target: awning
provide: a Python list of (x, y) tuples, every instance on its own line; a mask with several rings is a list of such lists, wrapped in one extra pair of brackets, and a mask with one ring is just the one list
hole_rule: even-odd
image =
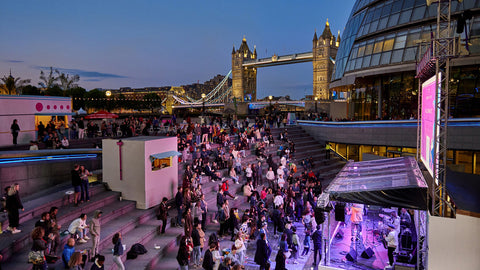
[(180, 152), (176, 151), (166, 151), (168, 152), (164, 152), (150, 155), (150, 161), (152, 162), (156, 159), (161, 159), (174, 156), (178, 156), (183, 155)]
[(88, 119), (107, 119), (118, 118), (118, 115), (113, 113), (108, 112), (103, 110), (102, 110), (95, 113), (88, 115), (83, 118)]
[(345, 165), (325, 191), (330, 194), (330, 200), (358, 203), (388, 207), (401, 207), (406, 208), (427, 210), (427, 191), (428, 187), (415, 159), (412, 157), (401, 157), (360, 162), (350, 162)]

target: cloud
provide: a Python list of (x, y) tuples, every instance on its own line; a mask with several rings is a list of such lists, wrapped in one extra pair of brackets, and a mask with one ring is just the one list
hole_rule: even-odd
[[(110, 78), (129, 78), (126, 76), (115, 74), (98, 72), (96, 71), (92, 71), (77, 69), (70, 69), (55, 67), (53, 67), (53, 69), (57, 69), (61, 72), (71, 74), (77, 74), (82, 78), (102, 78), (95, 81), (100, 81), (101, 79)], [(33, 66), (33, 68), (41, 70), (49, 70), (50, 68), (51, 67), (41, 66)]]
[(94, 82), (98, 82), (102, 80), (100, 79), (87, 79), (83, 81)]
[(19, 60), (4, 60), (4, 62), (9, 63), (22, 63), (25, 61)]

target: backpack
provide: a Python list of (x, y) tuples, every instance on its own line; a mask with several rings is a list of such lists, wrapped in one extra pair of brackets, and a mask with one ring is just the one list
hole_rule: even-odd
[(139, 255), (144, 254), (148, 252), (144, 246), (142, 244), (136, 243), (131, 248), (127, 253), (127, 260), (132, 259), (138, 258), (136, 257)]

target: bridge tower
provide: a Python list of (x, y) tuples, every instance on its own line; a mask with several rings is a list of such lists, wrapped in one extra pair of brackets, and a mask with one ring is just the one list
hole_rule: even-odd
[(246, 38), (244, 36), (241, 46), (237, 51), (233, 46), (232, 55), (232, 97), (241, 102), (246, 101), (250, 101), (250, 96), (252, 101), (256, 101), (256, 85), (257, 71), (255, 67), (251, 68), (243, 67), (244, 61), (249, 60), (256, 59), (257, 57), (256, 48), (254, 48), (253, 54), (250, 50), (247, 44)]
[(334, 59), (335, 59), (340, 41), (340, 33), (338, 33), (337, 41), (331, 32), (328, 20), (328, 18), (325, 27), (321, 36), (317, 37), (316, 30), (313, 39), (313, 46), (312, 50), (313, 54), (313, 96), (318, 98), (320, 100), (328, 100), (330, 97), (329, 86), (334, 66)]

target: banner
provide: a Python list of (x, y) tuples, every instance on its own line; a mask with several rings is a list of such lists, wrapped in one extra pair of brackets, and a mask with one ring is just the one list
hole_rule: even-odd
[[(437, 135), (440, 128), (436, 126), (436, 117), (440, 115), (436, 113), (435, 98), (440, 99), (440, 89), (437, 92), (437, 88), (435, 84), (436, 80), (436, 76), (433, 76), (422, 84), (421, 125), (421, 159), (433, 178), (435, 177), (434, 168), (435, 161), (438, 156), (438, 146), (435, 142), (435, 131), (437, 128)], [(438, 81), (439, 83), (438, 88), (440, 88), (441, 75), (440, 73)]]

